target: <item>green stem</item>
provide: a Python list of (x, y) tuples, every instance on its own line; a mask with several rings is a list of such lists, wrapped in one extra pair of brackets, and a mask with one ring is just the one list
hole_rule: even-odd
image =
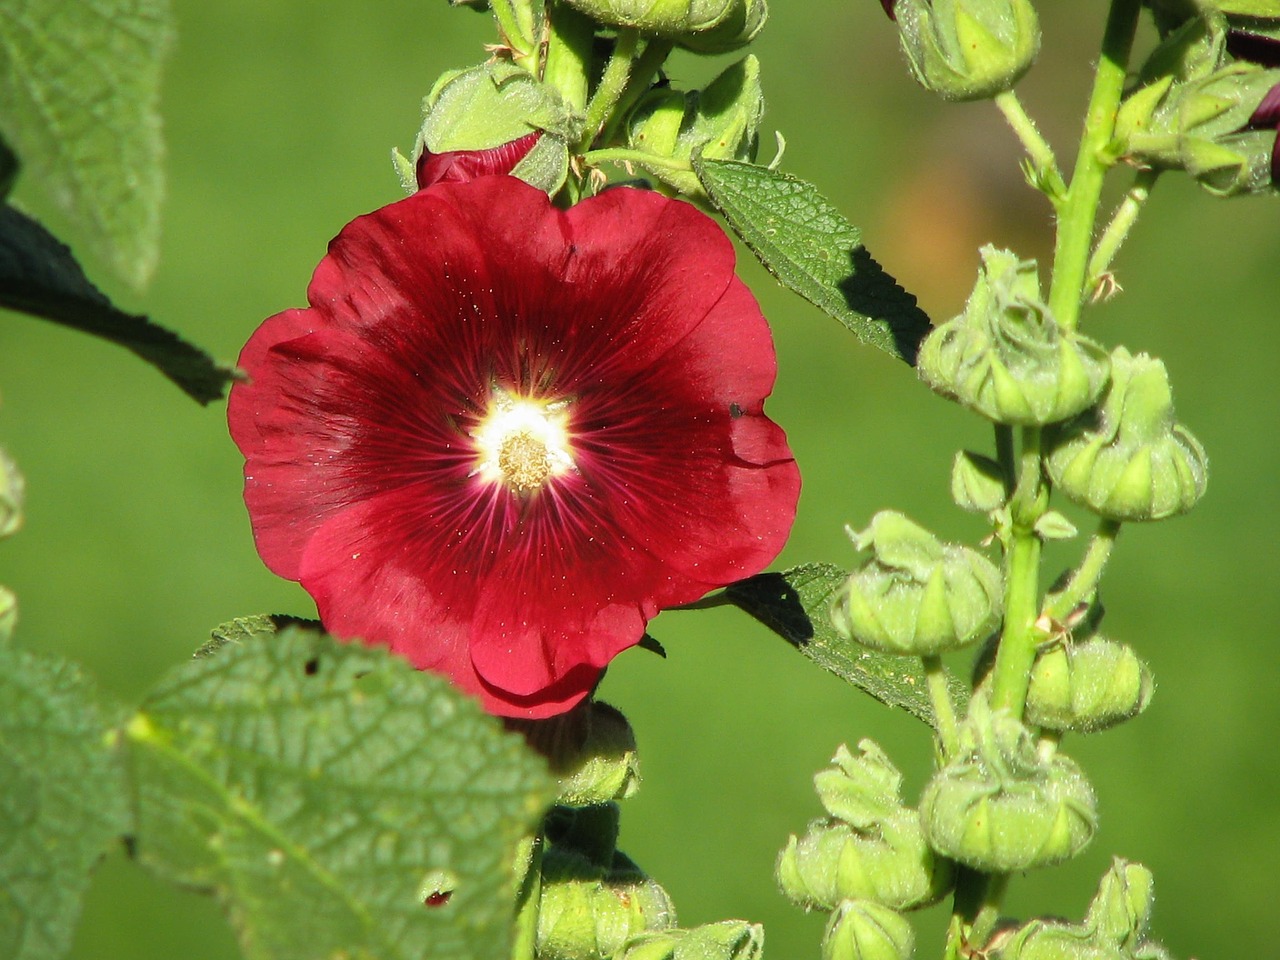
[(1099, 238), (1088, 265), (1085, 293), (1091, 296), (1098, 290), (1104, 276), (1108, 271), (1118, 251), (1125, 241), (1159, 176), (1159, 171), (1148, 169), (1136, 173), (1131, 187), (1117, 208), (1111, 220)]
[(606, 123), (612, 116), (626, 88), (639, 42), (639, 34), (634, 30), (619, 30), (614, 48), (605, 68), (600, 81), (587, 106), (583, 133), (575, 149), (579, 153), (587, 151)]
[(526, 866), (518, 894), (512, 960), (536, 960), (536, 941), (541, 893), (541, 876), (543, 843), (541, 835), (525, 838), (517, 852), (517, 857), (526, 860)]
[(1122, 97), (1127, 68), (1142, 6), (1142, 0), (1112, 0), (1079, 151), (1071, 183), (1059, 213), (1049, 305), (1057, 321), (1064, 329), (1073, 330), (1078, 325), (1094, 228), (1105, 174), (1114, 161), (1107, 153), (1114, 134), (1115, 116)]
[(1047, 194), (1056, 207), (1065, 195), (1066, 187), (1053, 150), (1040, 133), (1034, 122), (1026, 112), (1015, 92), (1011, 89), (998, 94), (995, 98), (995, 104), (999, 108), (1026, 151), (1036, 172), (1036, 186)]
[(589, 165), (594, 166), (604, 162), (625, 163), (636, 163), (644, 166), (683, 171), (693, 171), (689, 161), (655, 155), (625, 148), (607, 148), (585, 152), (582, 156), (583, 161)]
[(989, 875), (981, 906), (969, 930), (968, 936), (969, 946), (973, 949), (979, 950), (985, 947), (995, 930), (1000, 917), (1001, 906), (1008, 886), (1009, 874), (993, 874)]
[(1050, 597), (1047, 612), (1054, 621), (1062, 621), (1082, 602), (1088, 599), (1096, 589), (1121, 527), (1121, 522), (1105, 518), (1100, 521), (1098, 529), (1091, 541), (1084, 557), (1062, 589)]
[(994, 424), (997, 461), (1001, 467), (1004, 478), (1005, 494), (1007, 499), (1013, 497), (1016, 481), (1016, 474), (1015, 451), (1012, 428), (1004, 424)]
[(594, 24), (590, 19), (563, 3), (558, 3), (548, 10), (549, 34), (543, 80), (557, 90), (567, 105), (575, 111), (585, 111), (593, 56)]
[(515, 63), (536, 76), (538, 72), (538, 56), (539, 43), (532, 9), (529, 3), (510, 0), (492, 0), (491, 5), (503, 41), (511, 51), (512, 58)]
[(672, 41), (650, 37), (639, 57), (633, 62), (627, 84), (612, 114), (606, 121), (600, 140), (606, 146), (614, 141), (618, 127), (635, 104), (651, 89), (674, 45)]
[(958, 725), (948, 685), (947, 675), (940, 656), (934, 655), (922, 657), (927, 687), (937, 727), (943, 758), (950, 758), (957, 753), (959, 744)]
[(1042, 544), (1033, 527), (1047, 506), (1047, 492), (1041, 477), (1041, 429), (1024, 426), (1018, 484), (1011, 502), (1010, 546), (1006, 561), (1005, 604), (1004, 624), (993, 670), (992, 705), (996, 710), (1004, 709), (1021, 719), (1031, 670), (1042, 633), (1035, 625), (1039, 612), (1039, 570)]

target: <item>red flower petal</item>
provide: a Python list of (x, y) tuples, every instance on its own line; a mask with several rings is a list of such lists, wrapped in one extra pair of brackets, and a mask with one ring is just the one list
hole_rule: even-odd
[[(444, 672), (497, 713), (538, 718), (563, 711), (585, 696), (610, 658), (637, 641), (656, 612), (758, 571), (778, 554), (793, 518), (800, 480), (781, 430), (761, 413), (777, 366), (767, 326), (747, 288), (735, 277), (732, 246), (714, 223), (687, 204), (632, 189), (614, 189), (562, 213), (541, 192), (510, 177), (489, 177), (462, 184), (440, 184), (350, 223), (330, 246), (307, 291), (311, 307), (272, 316), (256, 332), (240, 357), (253, 382), (234, 387), (228, 411), (232, 434), (246, 456), (246, 496), (260, 553), (273, 571), (304, 584), (329, 631), (389, 646), (420, 667)], [(518, 487), (485, 457), (480, 426), (500, 395), (555, 402), (569, 451), (561, 468), (533, 490)]]
[(424, 189), (438, 183), (463, 182), (489, 175), (508, 174), (534, 147), (542, 135), (542, 131), (536, 130), (515, 140), (491, 149), (481, 150), (451, 151), (434, 154), (424, 148), (417, 162), (416, 175), (419, 189)]

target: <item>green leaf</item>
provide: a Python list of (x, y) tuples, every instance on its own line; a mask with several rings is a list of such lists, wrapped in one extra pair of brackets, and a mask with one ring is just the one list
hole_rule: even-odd
[(805, 181), (752, 164), (694, 156), (693, 167), (712, 202), (733, 229), (773, 275), (786, 286), (836, 319), (863, 341), (913, 365), (921, 342), (931, 329), (927, 315), (917, 306), (915, 297), (902, 289), (868, 254), (861, 241), (859, 230), (848, 223), (834, 206)]
[[(919, 658), (887, 655), (874, 651), (841, 636), (832, 625), (829, 609), (832, 595), (846, 581), (848, 573), (833, 565), (817, 563), (798, 566), (786, 571), (765, 573), (728, 586), (724, 597), (769, 628), (817, 664), (854, 685), (886, 705), (901, 708), (934, 727), (935, 723)], [(953, 700), (963, 703), (968, 691), (954, 678), (951, 682)]]
[(163, 188), (162, 143), (158, 106), (161, 62), (171, 41), (172, 29), (168, 0), (4, 0), (4, 14), (0, 18), (0, 132), (22, 158), (26, 169), (48, 196), (83, 228), (93, 250), (133, 285), (140, 286), (151, 277), (157, 258)]
[(29, 654), (6, 642), (0, 645), (0, 956), (14, 960), (37, 960), (62, 957), (69, 948), (90, 872), (110, 841), (127, 830), (126, 791), (116, 755), (108, 743), (107, 728), (90, 684), (74, 664)]
[[(552, 794), (544, 763), (439, 676), (420, 672), (384, 650), (340, 644), (321, 633), (289, 627), (275, 634), (269, 618), (250, 618), (219, 628), (222, 648), (183, 666), (166, 678), (125, 728), (136, 807), (136, 853), (142, 861), (176, 882), (210, 890), (225, 904), (247, 957), (280, 960), (342, 957), (390, 960), (508, 957), (514, 902), (514, 856), (518, 840), (531, 830)], [(445, 903), (423, 904), (428, 894), (453, 888)]]
[(0, 306), (42, 317), (117, 343), (157, 368), (195, 400), (203, 404), (223, 397), (225, 385), (236, 376), (231, 369), (217, 365), (208, 355), (144, 316), (121, 312), (87, 278), (69, 250), (37, 222), (9, 206), (0, 206)]

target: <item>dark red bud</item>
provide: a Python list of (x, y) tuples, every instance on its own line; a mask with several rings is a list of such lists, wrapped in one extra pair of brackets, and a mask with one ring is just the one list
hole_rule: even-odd
[(887, 16), (891, 19), (896, 20), (894, 9), (897, 0), (881, 0), (882, 6)]
[(455, 151), (434, 154), (424, 148), (415, 168), (419, 189), (424, 189), (434, 184), (444, 182), (466, 182), (482, 176), (509, 174), (516, 165), (528, 155), (542, 135), (542, 131), (536, 130), (520, 138), (487, 150)]

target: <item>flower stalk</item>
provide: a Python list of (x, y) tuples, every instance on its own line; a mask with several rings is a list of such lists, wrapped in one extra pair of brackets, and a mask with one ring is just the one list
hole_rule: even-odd
[(994, 101), (1027, 153), (1035, 175), (1034, 182), (1038, 189), (1043, 189), (1056, 209), (1060, 204), (1067, 189), (1052, 148), (1040, 133), (1035, 123), (1026, 112), (1015, 91), (1010, 89), (995, 95)]
[(936, 723), (941, 754), (944, 759), (950, 758), (957, 752), (959, 740), (957, 719), (948, 686), (947, 674), (940, 655), (922, 656), (922, 661), (929, 695)]
[(1132, 184), (1099, 238), (1088, 266), (1086, 292), (1089, 296), (1095, 296), (1103, 289), (1105, 276), (1120, 248), (1126, 240), (1160, 175), (1160, 171), (1153, 169), (1143, 169), (1136, 173)]
[(582, 136), (577, 146), (578, 153), (587, 151), (615, 111), (626, 88), (639, 43), (639, 34), (636, 30), (621, 29), (612, 52), (607, 62), (598, 85), (592, 94), (586, 110), (586, 119)]
[(1062, 590), (1052, 595), (1045, 611), (1054, 621), (1063, 621), (1081, 603), (1087, 600), (1096, 590), (1121, 527), (1120, 521), (1110, 518), (1103, 518), (1080, 564), (1073, 573)]
[(536, 960), (536, 943), (542, 882), (543, 837), (539, 834), (523, 839), (517, 851), (518, 862), (525, 862), (525, 870), (517, 897), (514, 940), (512, 951), (512, 960)]

